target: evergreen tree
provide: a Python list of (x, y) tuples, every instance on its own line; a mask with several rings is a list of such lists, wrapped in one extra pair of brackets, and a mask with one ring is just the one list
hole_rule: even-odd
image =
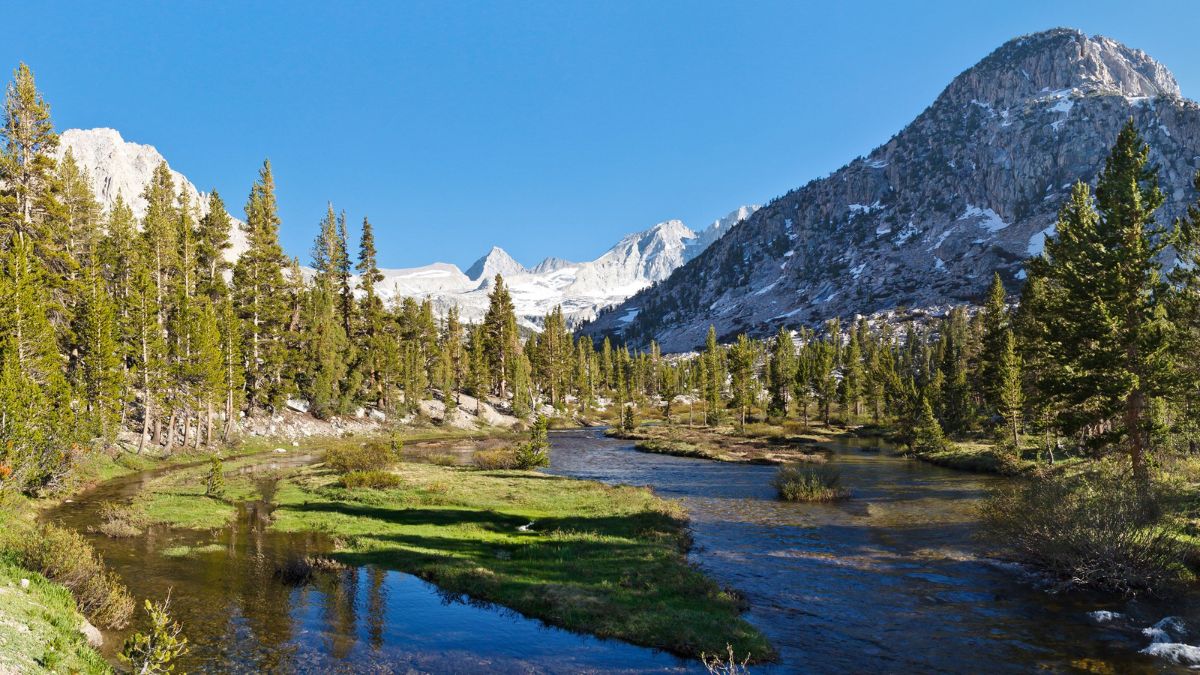
[(709, 427), (714, 427), (721, 423), (722, 414), (721, 405), (721, 393), (725, 383), (725, 372), (724, 353), (717, 341), (717, 330), (715, 326), (708, 326), (708, 335), (704, 342), (704, 408), (705, 422)]
[(749, 409), (756, 403), (758, 385), (755, 377), (756, 349), (754, 344), (744, 333), (739, 335), (736, 342), (729, 352), (729, 359), (731, 379), (731, 387), (733, 403), (739, 412), (741, 429), (745, 429), (746, 419)]
[(284, 338), (289, 326), (283, 271), (285, 259), (278, 238), (279, 221), (270, 163), (266, 160), (250, 193), (246, 208), (246, 221), (244, 226), (248, 247), (235, 264), (233, 273), (234, 307), (243, 325), (241, 350), (245, 364), (245, 384), (248, 408), (251, 414), (260, 406), (275, 407), (281, 402), (285, 391), (283, 380), (284, 364)]
[(1032, 260), (1031, 275), (1044, 280), (1047, 311), (1054, 335), (1047, 357), (1058, 366), (1047, 372), (1046, 388), (1062, 404), (1056, 420), (1061, 429), (1094, 449), (1116, 443), (1124, 447), (1139, 483), (1148, 481), (1146, 454), (1150, 446), (1152, 426), (1151, 403), (1170, 388), (1170, 328), (1165, 315), (1166, 285), (1162, 278), (1160, 258), (1166, 239), (1154, 220), (1154, 213), (1163, 202), (1155, 168), (1149, 165), (1149, 153), (1131, 119), (1122, 129), (1100, 175), (1094, 201), (1087, 186), (1077, 182), (1069, 202), (1060, 211), (1056, 237), (1047, 240), (1044, 258)]
[(50, 240), (45, 230), (47, 208), (51, 202), (50, 188), (54, 179), (55, 164), (53, 154), (59, 143), (58, 135), (54, 132), (49, 108), (37, 88), (32, 71), (22, 62), (14, 72), (13, 79), (7, 88), (4, 107), (3, 147), (0, 151), (0, 228), (0, 246), (5, 245), (12, 239), (29, 240), (29, 245)]
[(796, 368), (795, 359), (795, 349), (790, 332), (785, 327), (781, 326), (775, 336), (771, 351), (771, 355), (768, 367), (768, 385), (770, 392), (769, 414), (776, 417), (787, 417)]

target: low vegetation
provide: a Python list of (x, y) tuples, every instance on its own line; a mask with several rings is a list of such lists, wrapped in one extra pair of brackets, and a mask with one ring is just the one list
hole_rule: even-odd
[(1163, 509), (1166, 499), (1159, 486), (1145, 487), (1108, 465), (1080, 473), (1058, 473), (1018, 482), (997, 490), (980, 510), (987, 535), (1010, 551), (1061, 579), (1065, 585), (1098, 588), (1127, 594), (1163, 591), (1173, 583), (1192, 576), (1184, 564), (1184, 547), (1169, 526), (1169, 518)]
[(58, 672), (96, 675), (110, 673), (110, 668), (98, 652), (89, 646), (80, 629), (83, 619), (71, 594), (61, 586), (36, 573), (15, 564), (10, 553), (0, 554), (0, 673), (15, 673)]
[(383, 489), (393, 488), (402, 486), (404, 482), (400, 475), (384, 470), (371, 470), (367, 471), (352, 471), (341, 475), (341, 485), (348, 489), (362, 488)]
[[(691, 657), (723, 650), (727, 643), (758, 661), (775, 657), (766, 639), (740, 617), (740, 601), (690, 565), (686, 555), (690, 543), (684, 513), (673, 503), (661, 500), (644, 488), (610, 486), (526, 471), (437, 466), (426, 463), (398, 463), (393, 471), (401, 480), (396, 486), (371, 490), (346, 488), (344, 481), (351, 473), (337, 474), (327, 463), (285, 474), (274, 493), (273, 528), (289, 531), (319, 531), (341, 543), (331, 557), (342, 565), (372, 564), (417, 574), (452, 592), (507, 606), (555, 625), (663, 649)], [(191, 494), (173, 496), (191, 502), (212, 502), (198, 487)], [(298, 563), (285, 572), (291, 577), (307, 577), (310, 566)], [(187, 505), (175, 511), (189, 524), (192, 511)]]
[(824, 451), (814, 443), (819, 439), (828, 441), (828, 437), (817, 434), (790, 433), (784, 426), (773, 427), (774, 433), (768, 433), (768, 425), (753, 425), (753, 436), (733, 427), (712, 427), (659, 424), (639, 426), (633, 430), (610, 429), (607, 435), (634, 441), (634, 448), (644, 452), (739, 463), (780, 464), (788, 462), (820, 462), (825, 460)]
[(787, 465), (780, 467), (774, 482), (781, 500), (798, 502), (830, 502), (849, 498), (850, 492), (841, 485), (841, 473), (834, 467), (819, 464), (815, 465)]
[(103, 628), (121, 629), (128, 625), (133, 609), (132, 597), (118, 576), (106, 568), (97, 553), (82, 535), (71, 530), (50, 524), (35, 527), (22, 525), (10, 528), (0, 534), (0, 553), (13, 564), (35, 572), (66, 589), (74, 597), (78, 609), (93, 623)]

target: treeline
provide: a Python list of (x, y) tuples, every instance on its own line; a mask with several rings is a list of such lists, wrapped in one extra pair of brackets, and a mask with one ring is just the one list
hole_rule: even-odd
[[(1078, 455), (1098, 456), (1115, 450), (1126, 454), (1133, 477), (1147, 481), (1155, 452), (1196, 451), (1200, 412), (1200, 203), (1168, 228), (1157, 224), (1154, 214), (1164, 201), (1148, 151), (1131, 120), (1120, 132), (1094, 191), (1080, 181), (1058, 215), (1057, 234), (1047, 240), (1044, 254), (1027, 261), (1028, 278), (1015, 309), (1010, 306), (998, 274), (982, 309), (955, 308), (945, 318), (894, 324), (859, 319), (849, 326), (831, 320), (819, 332), (801, 328), (798, 335), (783, 329), (772, 340), (756, 341), (741, 335), (733, 345), (720, 346), (711, 328), (704, 353), (676, 363), (662, 380), (663, 394), (682, 390), (704, 400), (707, 422), (716, 425), (732, 413), (743, 424), (749, 411), (761, 409), (771, 418), (818, 416), (828, 424), (836, 412), (842, 422), (874, 422), (894, 425), (902, 442), (924, 450), (944, 444), (944, 435), (990, 434), (1015, 455), (1031, 439), (1049, 461), (1059, 447)], [(1163, 264), (1173, 256), (1178, 263), (1169, 268)]]
[(330, 207), (313, 248), (311, 279), (281, 250), (275, 186), (269, 161), (264, 163), (244, 205), (246, 250), (229, 263), (233, 222), (220, 195), (213, 191), (202, 209), (162, 164), (142, 192), (148, 207), (139, 222), (122, 194), (106, 212), (97, 202), (88, 177), (68, 151), (56, 162), (59, 139), (30, 69), (22, 64), (6, 92), (0, 173), (0, 335), (0, 489), (49, 490), (62, 485), (76, 461), (91, 448), (111, 444), (123, 430), (136, 433), (139, 452), (151, 444), (167, 451), (222, 442), (236, 434), (239, 418), (277, 411), (291, 396), (309, 401), (311, 413), (323, 418), (371, 405), (385, 411), (413, 411), (421, 399), (438, 396), (452, 409), (463, 392), (482, 398), (494, 394), (518, 416), (526, 417), (540, 400), (562, 407), (570, 395), (592, 401), (597, 383), (637, 381), (634, 364), (647, 359), (607, 347), (600, 353), (573, 339), (559, 310), (547, 317), (543, 333), (523, 342), (508, 291), (499, 276), (493, 281), (490, 310), (479, 325), (465, 325), (453, 309), (444, 319), (435, 318), (431, 303), (407, 299), (387, 307), (378, 293), (379, 273), (371, 224), (364, 218), (356, 261), (347, 249), (347, 221)]

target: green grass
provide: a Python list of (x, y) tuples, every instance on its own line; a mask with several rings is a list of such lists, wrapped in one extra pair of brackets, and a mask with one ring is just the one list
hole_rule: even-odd
[(644, 488), (618, 487), (521, 471), (477, 471), (408, 463), (399, 469), (406, 486), (387, 490), (344, 490), (329, 473), (315, 469), (299, 473), (276, 492), (275, 528), (288, 531), (322, 531), (347, 542), (335, 557), (346, 564), (374, 564), (415, 573), (449, 590), (502, 604), (560, 626), (694, 656), (733, 644), (738, 653), (751, 653), (759, 660), (774, 656), (765, 638), (738, 616), (738, 601), (686, 563), (688, 540), (685, 515), (677, 505), (661, 500)]
[[(99, 654), (89, 646), (79, 630), (83, 620), (70, 594), (63, 588), (48, 581), (39, 575), (0, 559), (0, 672), (15, 672), (110, 673), (111, 669)], [(21, 588), (21, 579), (29, 579), (29, 588)]]
[[(766, 638), (740, 617), (739, 600), (687, 563), (686, 553), (690, 544), (685, 515), (677, 504), (661, 500), (644, 488), (620, 487), (520, 471), (488, 471), (403, 462), (396, 471), (404, 482), (398, 488), (342, 488), (339, 476), (319, 465), (294, 471), (277, 485), (273, 528), (285, 531), (325, 532), (341, 544), (332, 557), (351, 566), (370, 564), (417, 574), (447, 590), (503, 605), (561, 627), (662, 649), (692, 657), (725, 649), (726, 642), (762, 661), (776, 657)], [(156, 516), (186, 526), (216, 523), (223, 514), (197, 490), (186, 488), (191, 479), (179, 479), (185, 485), (155, 494), (153, 484), (148, 499)]]
[(149, 481), (132, 505), (151, 523), (164, 523), (191, 529), (217, 529), (229, 523), (237, 513), (237, 502), (256, 499), (259, 495), (256, 479), (264, 477), (266, 473), (254, 474), (239, 474), (238, 469), (261, 460), (257, 457), (249, 456), (224, 462), (225, 492), (221, 498), (205, 496), (205, 478), (210, 470), (207, 463), (172, 471)]

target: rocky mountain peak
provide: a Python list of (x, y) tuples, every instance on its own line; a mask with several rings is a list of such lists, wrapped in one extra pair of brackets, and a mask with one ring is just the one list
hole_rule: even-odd
[[(154, 146), (127, 141), (117, 130), (109, 128), (69, 129), (61, 133), (56, 160), (70, 151), (77, 164), (88, 172), (97, 201), (107, 210), (120, 194), (138, 220), (145, 216), (147, 205), (143, 192), (155, 169), (166, 160)], [(207, 193), (201, 192), (184, 175), (172, 169), (171, 173), (177, 190), (186, 192), (192, 204), (196, 205), (202, 215), (206, 214), (208, 208)], [(239, 221), (235, 217), (231, 234), (231, 248), (226, 250), (226, 258), (233, 261), (248, 247)], [(227, 203), (227, 209), (233, 208)]]
[(741, 331), (764, 335), (782, 326), (812, 325), (830, 317), (872, 313), (900, 306), (926, 307), (978, 301), (995, 272), (1015, 291), (1024, 277), (1024, 259), (1041, 251), (1046, 237), (1054, 234), (1057, 211), (1077, 179), (1092, 183), (1122, 125), (1132, 118), (1150, 148), (1167, 201), (1159, 212), (1159, 223), (1169, 223), (1197, 198), (1191, 181), (1200, 165), (1200, 105), (1183, 98), (1171, 72), (1143, 52), (1110, 39), (1067, 29), (1057, 29), (1012, 39), (955, 78), (931, 106), (881, 146), (832, 173), (787, 193), (755, 212), (660, 283), (639, 292), (583, 329), (591, 335), (617, 334), (626, 341), (645, 346), (652, 338), (667, 350), (695, 348), (712, 324), (722, 339), (732, 339)]
[(497, 274), (507, 277), (528, 272), (525, 268), (500, 247), (494, 245), (490, 251), (471, 265), (465, 273), (473, 281), (490, 280)]
[(1014, 38), (1004, 44), (971, 68), (962, 73), (947, 87), (935, 105), (959, 106), (970, 103), (1001, 109), (1009, 109), (1052, 92), (1101, 93), (1137, 98), (1166, 96), (1179, 97), (1181, 93), (1175, 78), (1163, 65), (1142, 51), (1130, 48), (1112, 39), (1100, 36), (1088, 36), (1079, 30), (1060, 28)]

